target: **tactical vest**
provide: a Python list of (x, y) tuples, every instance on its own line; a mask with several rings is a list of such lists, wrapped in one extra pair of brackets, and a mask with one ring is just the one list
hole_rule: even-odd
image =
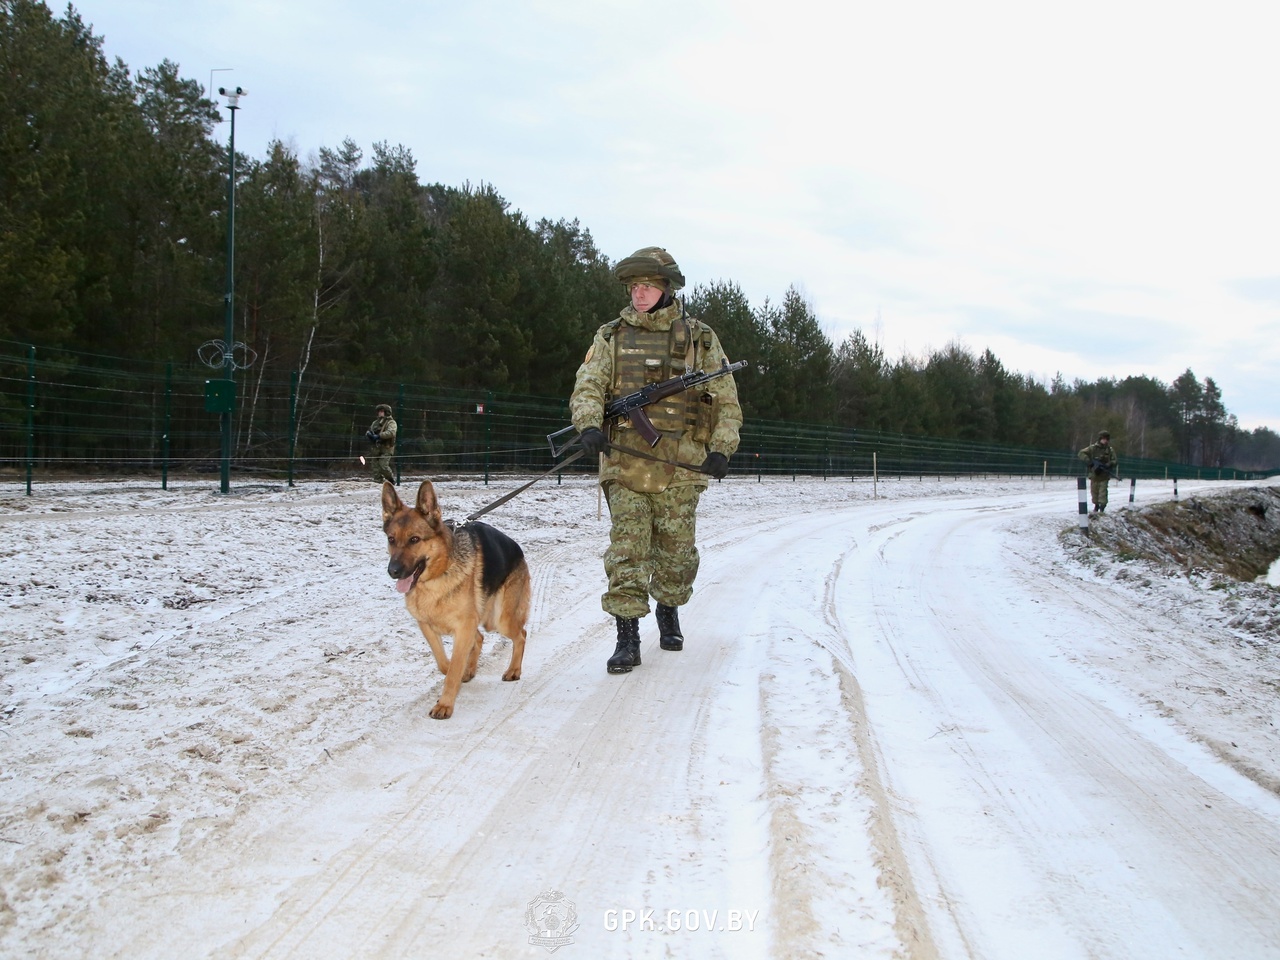
[[(700, 368), (712, 346), (714, 336), (710, 329), (682, 316), (676, 318), (668, 330), (649, 330), (616, 320), (601, 331), (613, 350), (613, 372), (608, 399), (629, 395), (648, 385)], [(665, 460), (696, 458), (696, 448), (680, 451), (689, 441), (703, 445), (710, 439), (718, 413), (719, 399), (706, 392), (687, 391), (645, 407), (645, 411), (662, 438), (652, 452)], [(675, 475), (676, 466), (620, 453), (606, 457), (603, 479), (613, 479), (635, 492), (652, 493), (664, 491)], [(607, 428), (610, 440), (638, 450), (648, 448), (625, 417), (612, 420)]]
[[(684, 322), (675, 322), (668, 331), (650, 330), (623, 324), (614, 337), (614, 377), (612, 386), (614, 397), (626, 396), (647, 385), (665, 380), (684, 372), (688, 335)], [(647, 406), (646, 412), (654, 427), (663, 435), (677, 438), (683, 433), (686, 398), (683, 393)]]

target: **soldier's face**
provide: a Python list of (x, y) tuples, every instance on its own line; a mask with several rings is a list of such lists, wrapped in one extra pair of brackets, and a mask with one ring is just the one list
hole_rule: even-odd
[(641, 283), (637, 283), (632, 286), (630, 291), (632, 307), (638, 312), (646, 312), (659, 302), (663, 293), (663, 288)]

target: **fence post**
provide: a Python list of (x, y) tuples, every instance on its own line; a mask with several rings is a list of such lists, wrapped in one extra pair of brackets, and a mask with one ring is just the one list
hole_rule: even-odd
[(491, 427), (490, 422), (493, 392), (487, 390), (484, 406), (485, 441), (484, 456), (484, 485), (488, 486), (489, 482), (490, 466), (490, 449)]
[(171, 412), (172, 400), (172, 360), (166, 363), (166, 377), (162, 441), (162, 489), (167, 491), (167, 483), (170, 449)]
[(296, 416), (297, 410), (298, 370), (294, 369), (291, 373), (289, 409), (288, 444), (287, 475), (287, 487), (294, 488), (294, 464), (296, 452), (297, 426)]
[(1087, 478), (1083, 477), (1077, 477), (1078, 489), (1078, 501), (1079, 523), (1080, 532), (1085, 535), (1089, 535), (1089, 524), (1088, 501)]
[[(400, 383), (398, 386), (395, 410), (399, 411), (403, 422), (407, 423), (407, 419), (404, 408), (404, 384)], [(401, 469), (400, 467), (401, 459), (400, 455), (393, 458), (393, 466), (396, 486), (401, 482)]]
[(873, 451), (873, 499), (878, 499), (878, 463), (877, 452)]
[(28, 360), (28, 379), (27, 402), (28, 411), (27, 422), (26, 492), (27, 497), (32, 494), (32, 477), (35, 447), (34, 443), (35, 419), (35, 395), (36, 373), (35, 359), (36, 349), (34, 345), (29, 345)]

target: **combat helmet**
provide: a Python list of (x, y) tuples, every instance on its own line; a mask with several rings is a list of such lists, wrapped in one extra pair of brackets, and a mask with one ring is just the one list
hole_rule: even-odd
[(1109, 431), (1103, 430), (1098, 435), (1098, 441), (1105, 439), (1110, 440), (1110, 435)]
[(635, 251), (632, 255), (621, 260), (614, 268), (614, 277), (627, 286), (639, 282), (647, 282), (657, 286), (662, 286), (672, 293), (681, 289), (685, 284), (685, 279), (673, 257), (663, 248), (655, 246), (648, 246)]

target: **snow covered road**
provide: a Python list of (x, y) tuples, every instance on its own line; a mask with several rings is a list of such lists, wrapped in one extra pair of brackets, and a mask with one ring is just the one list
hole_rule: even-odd
[[(1155, 709), (1147, 686), (1126, 683), (1116, 646), (1166, 648), (1190, 678), (1213, 669), (1175, 641), (1186, 621), (1070, 567), (1057, 537), (1075, 523), (1074, 484), (1015, 481), (880, 484), (876, 499), (867, 484), (734, 480), (709, 490), (699, 517), (703, 562), (680, 653), (660, 651), (651, 617), (642, 623), (644, 665), (625, 677), (605, 674), (613, 627), (598, 608), (607, 525), (585, 480), (534, 491), (486, 518), (521, 540), (532, 563), (535, 599), (523, 680), (501, 683), (506, 641), (490, 642), (450, 721), (426, 717), (442, 681), (385, 573), (374, 486), (350, 483), (216, 496), (61, 487), (38, 503), (0, 496), (10, 614), (2, 631), (6, 735), (0, 745), (0, 849), (6, 864), (0, 950), (37, 956), (242, 957), (576, 957), (1246, 958), (1276, 956), (1280, 932), (1280, 800), (1214, 756), (1177, 713)], [(18, 585), (76, 565), (75, 543), (90, 531), (119, 601), (70, 579), (32, 595)], [(203, 539), (234, 548), (170, 559), (175, 518), (198, 516)], [(460, 481), (439, 485), (448, 515), (461, 516), (505, 491)], [(171, 590), (175, 562), (196, 595), (159, 605), (141, 598)], [(146, 640), (116, 651), (108, 641), (126, 633)]]
[(918, 890), (929, 906), (930, 923), (942, 956), (1067, 958), (1104, 957), (1261, 957), (1275, 955), (1280, 933), (1274, 890), (1280, 889), (1280, 839), (1276, 798), (1235, 774), (1125, 692), (1101, 684), (1079, 668), (1071, 651), (1094, 630), (1129, 638), (1162, 632), (1162, 622), (1134, 612), (1125, 595), (1054, 577), (1019, 550), (1023, 519), (1045, 514), (1043, 497), (950, 503), (869, 532), (841, 568), (835, 605), (849, 645)]

